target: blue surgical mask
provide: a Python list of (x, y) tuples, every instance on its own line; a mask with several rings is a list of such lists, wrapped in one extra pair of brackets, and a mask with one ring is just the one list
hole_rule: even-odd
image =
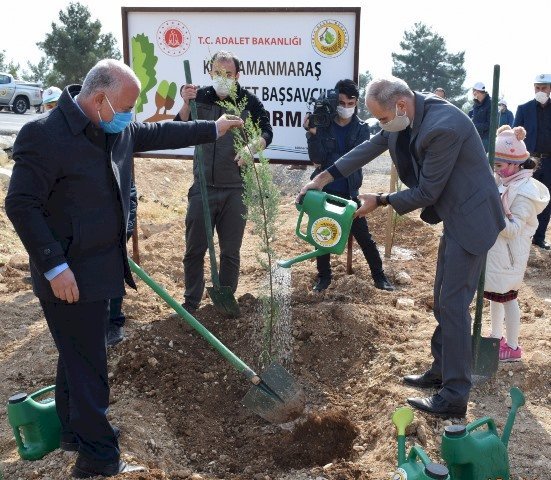
[(130, 123), (132, 120), (132, 112), (115, 112), (106, 94), (105, 97), (114, 115), (111, 121), (106, 122), (101, 119), (101, 115), (98, 110), (98, 115), (100, 120), (99, 125), (106, 133), (115, 134), (122, 132)]

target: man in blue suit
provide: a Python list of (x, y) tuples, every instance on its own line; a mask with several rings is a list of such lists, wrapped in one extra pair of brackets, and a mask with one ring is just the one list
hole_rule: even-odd
[[(551, 73), (549, 74), (538, 74), (534, 81), (534, 88), (535, 94), (533, 99), (519, 106), (515, 115), (514, 126), (523, 126), (527, 133), (525, 143), (532, 157), (538, 158), (539, 165), (534, 173), (533, 177), (543, 183), (547, 188), (551, 190), (551, 103), (550, 99), (551, 89)], [(545, 240), (545, 236), (551, 213), (551, 205), (549, 204), (538, 216), (539, 225), (531, 242), (544, 250), (551, 250), (551, 245)]]
[(304, 195), (308, 189), (320, 189), (335, 178), (345, 177), (388, 150), (400, 178), (408, 188), (390, 194), (370, 193), (357, 196), (363, 203), (355, 215), (364, 216), (379, 206), (390, 205), (400, 215), (422, 208), (421, 218), (429, 223), (443, 222), (443, 235), (440, 241), (434, 286), (434, 314), (437, 324), (431, 342), (432, 364), (429, 370), (419, 375), (406, 375), (403, 381), (408, 385), (421, 388), (439, 388), (438, 394), (427, 397), (414, 397), (406, 399), (414, 408), (442, 417), (461, 417), (465, 415), (471, 386), (471, 321), (469, 307), (475, 293), (486, 254), (505, 225), (500, 197), (480, 138), (474, 125), (463, 112), (450, 103), (435, 96), (412, 91), (403, 80), (392, 78), (373, 80), (366, 88), (366, 105), (373, 116), (379, 120), (382, 131), (353, 149), (303, 187), (300, 194)]

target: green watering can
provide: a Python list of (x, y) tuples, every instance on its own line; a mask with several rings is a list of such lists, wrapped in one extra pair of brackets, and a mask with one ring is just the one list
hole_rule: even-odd
[(31, 394), (23, 393), (16, 393), (9, 398), (7, 408), (8, 420), (12, 428), (17, 446), (18, 452), (22, 459), (29, 460), (37, 460), (59, 447), (61, 426), (57, 412), (54, 398), (45, 398), (39, 401), (39, 398), (56, 389), (54, 384)]
[(449, 480), (450, 478), (448, 469), (443, 465), (432, 462), (422, 448), (418, 445), (413, 445), (406, 458), (405, 435), (406, 428), (413, 420), (413, 411), (407, 407), (401, 407), (396, 410), (392, 416), (392, 420), (397, 429), (398, 451), (398, 468), (392, 475), (391, 480), (431, 480), (429, 479)]
[[(300, 255), (292, 259), (277, 261), (279, 266), (288, 268), (295, 263), (319, 256), (332, 253), (341, 254), (346, 247), (357, 205), (354, 201), (346, 199), (317, 190), (308, 190), (301, 202), (296, 204), (299, 214), (296, 229), (296, 235), (316, 248), (314, 251)], [(306, 232), (301, 230), (304, 213), (309, 217)]]
[(512, 400), (512, 406), (501, 438), (497, 435), (497, 430), (493, 419), (486, 417), (473, 421), (466, 426), (462, 425), (456, 425), (446, 426), (441, 445), (441, 456), (446, 462), (450, 471), (451, 480), (510, 480), (509, 462), (507, 450), (508, 443), (517, 410), (525, 403), (524, 394), (516, 387), (512, 387), (510, 393)]

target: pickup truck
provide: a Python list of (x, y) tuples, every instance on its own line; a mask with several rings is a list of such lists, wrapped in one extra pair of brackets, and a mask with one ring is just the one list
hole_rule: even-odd
[(7, 73), (0, 72), (0, 109), (3, 107), (10, 107), (16, 114), (23, 114), (32, 107), (40, 106), (42, 102), (42, 90), (39, 84), (26, 82), (17, 80), (11, 75)]

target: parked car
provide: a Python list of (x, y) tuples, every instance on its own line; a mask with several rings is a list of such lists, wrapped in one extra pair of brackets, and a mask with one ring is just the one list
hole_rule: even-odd
[(32, 107), (34, 108), (42, 104), (42, 89), (40, 85), (36, 83), (31, 83), (17, 80), (11, 75), (0, 71), (0, 107), (10, 107), (14, 113), (23, 114)]

